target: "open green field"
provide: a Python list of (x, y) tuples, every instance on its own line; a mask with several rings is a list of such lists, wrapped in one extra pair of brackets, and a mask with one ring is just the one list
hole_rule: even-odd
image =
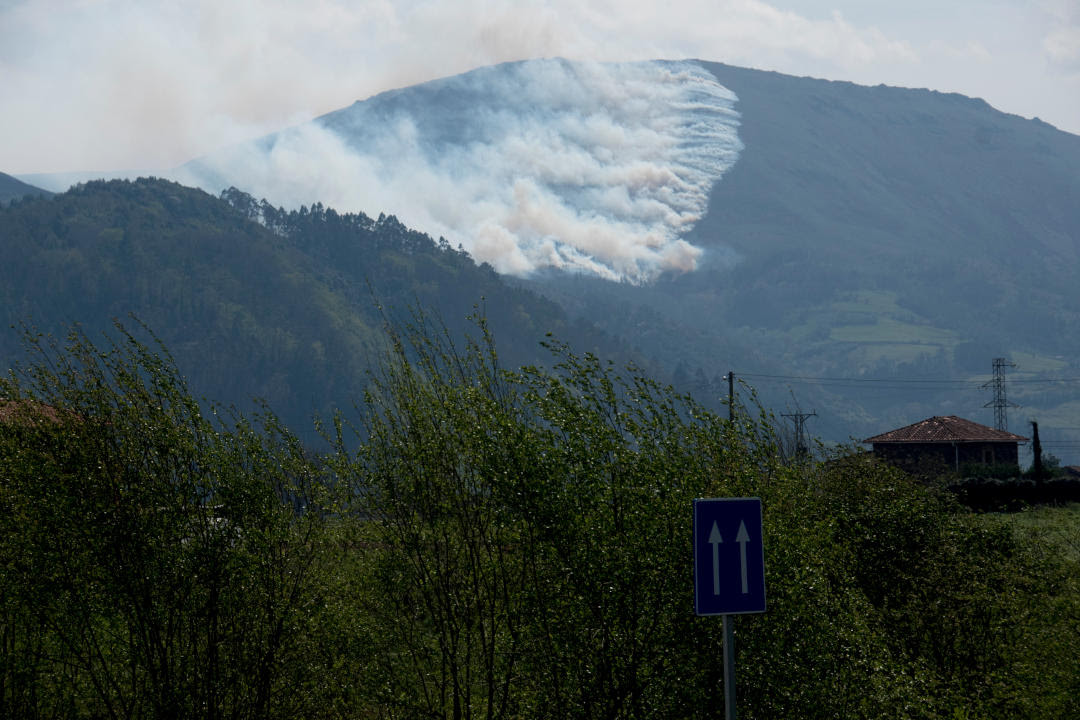
[(1000, 515), (1010, 521), (1018, 532), (1025, 534), (1029, 537), (1044, 541), (1048, 546), (1059, 549), (1063, 556), (1074, 562), (1080, 563), (1080, 503), (1072, 503), (1062, 507), (1042, 506), (1015, 513), (1008, 513)]
[(952, 332), (926, 325), (917, 325), (901, 321), (891, 317), (879, 317), (876, 322), (835, 327), (830, 334), (831, 339), (843, 342), (872, 342), (906, 344), (915, 344), (950, 347), (957, 342)]
[(898, 303), (898, 296), (897, 292), (863, 290), (846, 294), (843, 298), (835, 302), (831, 306), (836, 312), (849, 312), (864, 313), (875, 316), (886, 314), (895, 316), (904, 313), (911, 315), (910, 311), (905, 311)]

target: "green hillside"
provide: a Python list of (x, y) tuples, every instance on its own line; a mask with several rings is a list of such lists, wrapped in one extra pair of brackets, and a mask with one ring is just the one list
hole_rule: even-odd
[(50, 195), (48, 191), (23, 182), (7, 174), (0, 172), (0, 205), (3, 205), (14, 200), (25, 196)]
[[(686, 238), (708, 250), (699, 270), (642, 288), (623, 287), (583, 278), (539, 277), (528, 284), (656, 353), (706, 399), (726, 394), (721, 378), (730, 368), (746, 374), (782, 375), (792, 379), (749, 378), (778, 409), (797, 400), (820, 413), (809, 427), (826, 439), (862, 437), (935, 414), (953, 413), (991, 424), (994, 414), (982, 406), (992, 398), (977, 388), (989, 375), (992, 357), (1010, 357), (1019, 363), (1012, 380), (1080, 377), (1080, 286), (1076, 282), (1080, 245), (1080, 138), (1041, 123), (998, 112), (980, 100), (923, 90), (861, 86), (704, 63), (720, 82), (737, 94), (743, 153), (711, 193), (708, 212)], [(1014, 384), (1009, 397), (1024, 407), (1013, 411), (1014, 428), (1023, 433), (1027, 417), (1054, 419), (1046, 431), (1061, 439), (1079, 440), (1080, 416), (1066, 411), (1080, 399), (1076, 382), (1062, 385)], [(877, 384), (841, 386), (796, 380), (801, 377), (958, 380), (947, 391)]]
[[(818, 410), (807, 430), (828, 441), (862, 438), (933, 415), (955, 414), (988, 424), (994, 422), (985, 383), (994, 357), (1008, 357), (1019, 365), (1008, 372), (1011, 428), (1024, 434), (1029, 419), (1039, 419), (1049, 449), (1076, 465), (1080, 437), (1080, 289), (1075, 280), (1080, 248), (1080, 137), (995, 110), (980, 100), (925, 90), (864, 86), (702, 63), (737, 99), (739, 156), (710, 191), (707, 212), (684, 238), (705, 251), (695, 272), (665, 275), (644, 287), (578, 275), (543, 270), (526, 279), (499, 278), (450, 247), (410, 232), (391, 218), (340, 215), (323, 207), (286, 214), (232, 195), (259, 240), (256, 258), (273, 249), (274, 267), (258, 291), (240, 290), (254, 279), (235, 280), (238, 296), (207, 301), (216, 309), (202, 318), (213, 329), (226, 308), (239, 305), (254, 320), (223, 321), (227, 337), (247, 337), (226, 354), (252, 353), (248, 393), (285, 398), (291, 409), (321, 407), (324, 397), (338, 397), (312, 374), (356, 391), (354, 354), (370, 353), (370, 329), (380, 323), (371, 307), (373, 294), (399, 310), (418, 300), (457, 323), (483, 295), (489, 313), (510, 330), (498, 334), (512, 359), (532, 359), (537, 338), (551, 328), (593, 350), (624, 342), (660, 376), (717, 408), (725, 401), (729, 369), (758, 389), (764, 402), (777, 410)], [(443, 162), (446, 147), (482, 146), (506, 128), (485, 125), (486, 108), (503, 108), (519, 62), (383, 94), (331, 114), (322, 120), (354, 146), (402, 116), (422, 122), (433, 162)], [(174, 262), (161, 254), (170, 270), (154, 280), (170, 284), (182, 276), (216, 287), (213, 273), (245, 278), (243, 264), (207, 260), (208, 275), (178, 273)], [(327, 329), (308, 330), (302, 319), (312, 313), (347, 338), (325, 363), (316, 341)], [(152, 326), (193, 328), (183, 303), (168, 296)], [(122, 314), (145, 304), (137, 288), (124, 288), (119, 301), (94, 311)], [(4, 289), (13, 303), (43, 303), (36, 289), (23, 296), (8, 285)], [(92, 232), (133, 231), (121, 221), (101, 218)], [(267, 342), (288, 350), (296, 365), (263, 347)], [(293, 296), (303, 298), (278, 312), (275, 301)], [(72, 282), (83, 283), (94, 261), (76, 273)], [(259, 310), (247, 307), (248, 298), (266, 297)], [(542, 109), (510, 108), (530, 119)], [(12, 317), (24, 317), (31, 308), (9, 307)], [(29, 278), (9, 268), (18, 284)]]
[[(311, 414), (349, 406), (361, 397), (370, 370), (384, 350), (383, 323), (408, 323), (412, 307), (421, 307), (439, 317), (452, 335), (459, 336), (479, 304), (503, 342), (507, 363), (536, 362), (546, 331), (580, 340), (585, 347), (610, 350), (603, 335), (567, 323), (559, 307), (527, 291), (507, 287), (489, 267), (476, 265), (466, 254), (404, 227), (393, 217), (339, 214), (319, 206), (286, 213), (233, 190), (224, 194), (228, 201), (164, 180), (142, 179), (135, 181), (91, 182), (54, 197), (28, 200), (0, 211), (0, 233), (6, 262), (0, 264), (0, 298), (5, 326), (29, 322), (42, 330), (60, 334), (65, 324), (81, 323), (91, 337), (132, 313), (157, 333), (183, 367), (195, 392), (243, 407), (261, 397), (297, 431), (311, 433)], [(0, 356), (6, 366), (18, 353), (18, 332), (0, 332)]]
[[(930, 342), (951, 360), (957, 342), (974, 340), (1005, 351), (1034, 350), (1043, 353), (1073, 353), (1080, 322), (1080, 291), (1073, 280), (1080, 252), (1080, 138), (1043, 124), (1000, 113), (980, 100), (922, 90), (862, 86), (707, 65), (721, 81), (739, 95), (745, 151), (729, 176), (716, 186), (707, 216), (694, 233), (700, 243), (730, 247), (756, 270), (750, 282), (737, 285), (740, 316), (788, 332), (824, 321), (832, 327), (865, 324), (868, 315), (949, 332)], [(894, 295), (896, 308), (861, 307), (862, 317), (852, 317), (841, 304), (857, 298), (853, 294)], [(918, 343), (927, 339), (905, 327), (874, 339)], [(839, 356), (854, 364), (867, 364), (851, 349), (842, 349)]]

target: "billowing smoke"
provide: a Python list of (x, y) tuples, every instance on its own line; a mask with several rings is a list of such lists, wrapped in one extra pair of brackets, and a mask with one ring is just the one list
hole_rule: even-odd
[(216, 193), (229, 184), (288, 208), (318, 201), (341, 210), (393, 213), (410, 226), (464, 246), (476, 260), (489, 262), (500, 272), (524, 275), (545, 267), (595, 274), (608, 279), (644, 282), (664, 272), (694, 270), (702, 251), (681, 238), (705, 212), (710, 189), (737, 160), (741, 147), (735, 96), (695, 62), (575, 63), (559, 60), (533, 60), (480, 69), (466, 74), (382, 94), (290, 130), (187, 164), (175, 176)]

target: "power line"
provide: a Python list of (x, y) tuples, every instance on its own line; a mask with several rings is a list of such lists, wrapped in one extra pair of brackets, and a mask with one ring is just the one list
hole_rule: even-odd
[[(920, 389), (940, 391), (956, 388), (977, 390), (987, 386), (988, 382), (980, 379), (974, 380), (931, 378), (880, 378), (786, 375), (738, 372), (740, 378), (763, 380), (767, 382), (784, 382), (839, 387), (881, 386), (890, 389)], [(1010, 378), (1009, 383), (1015, 385), (1038, 384), (1080, 384), (1080, 377), (1069, 377), (1065, 378)]]
[[(900, 377), (882, 378), (798, 375), (742, 372), (737, 372), (739, 377), (753, 384), (811, 385), (829, 390), (858, 389), (861, 395), (879, 391), (913, 393), (918, 392), (940, 394), (976, 392), (993, 385), (994, 380), (929, 377)], [(1037, 378), (1010, 378), (1009, 383), (1015, 385), (1038, 385), (1049, 386), (1080, 385), (1080, 377)], [(1080, 448), (1080, 440), (1049, 440), (1042, 443), (1064, 449)], [(1054, 426), (1055, 431), (1080, 430), (1080, 426)], [(734, 376), (736, 371), (729, 371), (728, 378)]]
[(747, 378), (756, 378), (784, 380), (821, 382), (870, 383), (880, 382), (895, 383), (930, 383), (953, 384), (978, 384), (982, 381), (951, 379), (914, 378), (873, 378), (851, 377), (807, 376), (764, 374), (740, 372), (738, 377)]

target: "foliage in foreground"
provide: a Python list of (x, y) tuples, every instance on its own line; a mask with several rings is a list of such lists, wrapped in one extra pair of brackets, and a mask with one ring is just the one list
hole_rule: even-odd
[(447, 335), (422, 327), (391, 338), (394, 352), (370, 387), (355, 439), (339, 421), (330, 427), (336, 449), (321, 459), (308, 454), (270, 417), (260, 424), (209, 417), (188, 394), (173, 365), (125, 333), (102, 352), (76, 333), (65, 350), (47, 347), (0, 389), (14, 413), (0, 424), (0, 715), (27, 717), (715, 717), (722, 706), (721, 630), (719, 620), (692, 615), (690, 500), (702, 496), (759, 496), (763, 499), (769, 611), (736, 621), (741, 717), (1065, 717), (1079, 713), (1080, 610), (1074, 557), (1059, 557), (995, 519), (963, 513), (949, 499), (890, 469), (847, 455), (819, 463), (782, 461), (768, 417), (741, 410), (731, 423), (647, 379), (552, 342), (553, 369), (502, 370), (489, 336), (455, 349)]
[(34, 360), (20, 373), (0, 381), (5, 411), (0, 430), (0, 516), (0, 717), (260, 717), (289, 714), (304, 706), (304, 695), (317, 680), (317, 649), (325, 584), (312, 575), (320, 569), (329, 488), (297, 444), (270, 416), (260, 428), (240, 418), (228, 426), (204, 414), (167, 358), (151, 352), (127, 332), (102, 351), (75, 332), (64, 351), (31, 337)]

